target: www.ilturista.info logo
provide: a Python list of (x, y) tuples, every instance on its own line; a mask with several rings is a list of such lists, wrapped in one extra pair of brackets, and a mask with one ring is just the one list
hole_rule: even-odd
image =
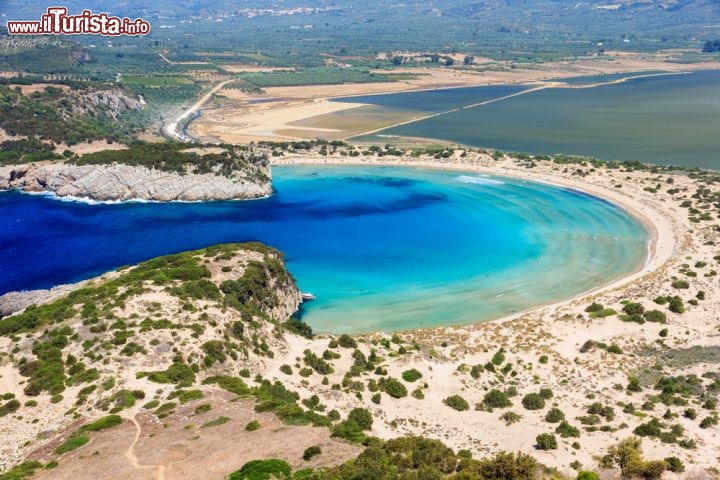
[(107, 13), (94, 14), (89, 10), (85, 10), (79, 15), (68, 16), (66, 7), (51, 7), (47, 9), (47, 13), (42, 15), (40, 21), (7, 21), (8, 33), (16, 35), (61, 34), (97, 34), (107, 36), (134, 35), (145, 35), (149, 33), (151, 28), (148, 22), (139, 18), (132, 21), (128, 18), (110, 17)]

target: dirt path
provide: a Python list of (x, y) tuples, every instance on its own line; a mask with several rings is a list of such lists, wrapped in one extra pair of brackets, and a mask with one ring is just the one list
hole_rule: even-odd
[(134, 424), (136, 431), (135, 436), (133, 441), (126, 451), (125, 456), (134, 468), (141, 469), (156, 469), (155, 480), (165, 480), (165, 465), (141, 465), (138, 459), (134, 452), (134, 448), (140, 438), (142, 431), (142, 429), (139, 423), (134, 416), (129, 419)]
[(208, 92), (201, 97), (190, 107), (186, 110), (174, 120), (167, 124), (164, 128), (166, 134), (178, 140), (186, 142), (192, 142), (195, 140), (182, 131), (178, 131), (178, 127), (181, 122), (191, 116), (203, 106), (211, 97), (214, 94), (221, 89), (227, 84), (234, 80), (225, 80), (212, 87)]

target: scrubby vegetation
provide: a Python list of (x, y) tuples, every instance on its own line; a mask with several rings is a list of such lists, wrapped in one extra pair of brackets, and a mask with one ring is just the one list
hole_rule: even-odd
[[(370, 478), (427, 479), (456, 479), (471, 480), (494, 479), (533, 480), (538, 478), (538, 464), (532, 457), (521, 453), (517, 454), (502, 452), (492, 457), (476, 460), (464, 455), (456, 454), (441, 442), (420, 437), (404, 437), (386, 441), (371, 438), (366, 441), (367, 449), (356, 458), (337, 467), (307, 472), (307, 477), (316, 480), (333, 480)], [(274, 475), (278, 478), (291, 478), (291, 470), (284, 462), (280, 463), (275, 460), (249, 462), (239, 471), (232, 474), (229, 478), (237, 480), (254, 478), (259, 480)], [(251, 471), (264, 472), (256, 476), (249, 476)]]
[(100, 87), (76, 82), (70, 90), (60, 85), (49, 85), (42, 89), (26, 95), (22, 94), (19, 87), (15, 88), (5, 85), (0, 85), (0, 127), (12, 135), (26, 136), (71, 145), (81, 142), (102, 139), (114, 141), (127, 141), (146, 124), (143, 118), (131, 114), (143, 109), (139, 99), (131, 90), (116, 86), (104, 86)]
[(79, 165), (103, 165), (115, 163), (137, 166), (142, 166), (156, 170), (181, 173), (212, 174), (229, 177), (236, 172), (242, 172), (255, 180), (268, 181), (268, 177), (256, 167), (266, 167), (268, 164), (266, 155), (254, 153), (249, 147), (223, 145), (223, 152), (202, 154), (184, 151), (197, 145), (174, 142), (156, 143), (147, 143), (139, 141), (133, 141), (125, 150), (106, 150), (85, 154), (73, 161)]

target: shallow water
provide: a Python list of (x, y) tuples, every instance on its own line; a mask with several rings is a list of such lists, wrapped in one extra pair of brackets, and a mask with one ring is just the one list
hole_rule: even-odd
[(382, 167), (306, 167), (274, 167), (275, 195), (266, 199), (239, 202), (91, 205), (11, 192), (0, 194), (0, 293), (21, 289), (41, 288), (88, 278), (108, 270), (161, 255), (219, 243), (258, 240), (282, 250), (302, 290), (316, 294), (318, 298), (304, 307), (304, 319), (318, 331), (358, 332), (468, 323), (495, 318), (541, 304), (567, 298), (637, 269), (646, 258), (648, 235), (639, 222), (612, 204), (578, 192), (537, 183), (458, 172)]
[[(374, 136), (356, 137), (352, 140), (386, 142), (389, 136), (432, 138), (475, 146), (538, 154), (554, 154), (558, 153), (590, 156), (606, 160), (632, 161), (720, 169), (720, 138), (719, 134), (720, 102), (716, 87), (720, 84), (720, 71), (708, 71), (689, 74), (667, 75), (633, 79), (622, 83), (588, 88), (555, 88), (532, 92), (478, 107), (462, 110), (383, 130)], [(404, 104), (406, 109), (414, 109), (416, 97), (400, 93), (386, 96), (368, 97), (363, 101), (391, 109)], [(453, 100), (460, 103), (465, 93), (465, 105), (476, 103), (477, 89), (458, 89)], [(447, 100), (440, 98), (433, 100), (433, 92), (426, 92), (422, 101), (426, 104), (436, 101), (443, 106)]]

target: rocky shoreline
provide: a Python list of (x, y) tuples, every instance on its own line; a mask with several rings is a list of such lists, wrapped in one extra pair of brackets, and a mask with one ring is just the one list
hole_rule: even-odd
[(40, 193), (45, 192), (54, 194), (60, 197), (74, 197), (98, 201), (117, 201), (142, 200), (166, 202), (171, 201), (198, 201), (248, 199), (264, 197), (272, 193), (271, 175), (269, 167), (263, 167), (265, 178), (261, 180), (247, 179), (241, 171), (233, 172), (229, 177), (210, 173), (184, 173), (156, 170), (145, 167), (120, 164), (100, 165), (76, 165), (60, 162), (38, 162), (0, 167), (0, 190), (16, 189), (26, 192)]

